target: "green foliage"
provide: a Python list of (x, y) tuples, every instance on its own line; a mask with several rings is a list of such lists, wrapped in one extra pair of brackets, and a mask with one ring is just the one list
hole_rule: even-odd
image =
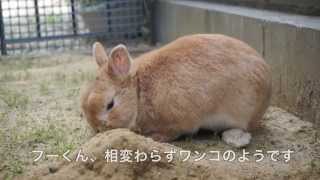
[(46, 17), (48, 25), (49, 24), (53, 24), (57, 22), (61, 21), (61, 17), (57, 15), (50, 15)]
[(80, 0), (81, 5), (84, 6), (92, 6), (100, 3), (105, 2), (105, 0)]

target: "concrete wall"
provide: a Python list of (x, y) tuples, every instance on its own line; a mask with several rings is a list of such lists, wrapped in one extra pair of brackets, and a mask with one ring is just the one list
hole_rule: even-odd
[(264, 9), (268, 9), (284, 11), (289, 12), (298, 13), (310, 15), (316, 15), (320, 16), (320, 1), (318, 0), (207, 0), (205, 1), (224, 3), (237, 5), (241, 5), (258, 8)]
[(286, 109), (299, 115), (304, 119), (313, 122), (320, 127), (320, 18), (286, 14), (247, 8), (222, 5), (206, 2), (162, 0), (159, 0), (156, 9), (156, 23), (155, 32), (157, 41), (164, 43), (171, 41), (182, 35), (197, 33), (219, 33), (228, 35), (243, 40), (260, 52), (266, 60), (272, 66), (273, 76), (273, 94), (272, 103)]

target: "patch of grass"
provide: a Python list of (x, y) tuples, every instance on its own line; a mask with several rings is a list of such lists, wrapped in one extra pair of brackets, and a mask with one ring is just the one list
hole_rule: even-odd
[[(94, 78), (96, 72), (88, 72), (87, 67), (78, 67), (79, 59), (72, 55), (58, 57), (42, 57), (32, 58), (24, 56), (0, 60), (0, 166), (0, 179), (12, 179), (16, 176), (24, 172), (28, 167), (41, 164), (56, 159), (43, 159), (35, 165), (32, 161), (35, 154), (29, 152), (36, 150), (41, 150), (49, 154), (57, 154), (61, 155), (68, 150), (73, 151), (77, 146), (85, 141), (90, 134), (82, 125), (83, 122), (79, 121), (80, 125), (73, 122), (78, 119), (79, 114), (78, 109), (72, 106), (78, 101), (80, 87), (86, 80)], [(76, 62), (75, 67), (70, 71), (66, 71), (73, 62)], [(33, 87), (26, 89), (21, 86), (32, 86)], [(36, 106), (31, 108), (31, 103)], [(70, 123), (70, 127), (65, 125)]]
[(320, 172), (320, 161), (318, 161), (315, 159), (314, 158), (311, 162), (311, 169), (315, 172)]
[(94, 79), (96, 75), (94, 72), (81, 72), (79, 76), (79, 77), (81, 81), (81, 82)]
[(54, 74), (56, 75), (54, 76), (56, 81), (61, 82), (65, 82), (66, 78), (67, 78), (66, 74), (59, 72)]
[(6, 82), (15, 81), (16, 80), (16, 76), (11, 72), (6, 71), (1, 74), (0, 75), (0, 82)]
[(74, 87), (76, 86), (78, 87), (84, 85), (82, 84), (86, 82), (86, 81), (94, 79), (95, 75), (96, 74), (92, 72), (88, 72), (78, 71), (79, 72), (72, 73), (72, 74), (68, 76), (67, 80), (71, 83), (68, 83)]
[(46, 149), (46, 153), (62, 154), (66, 151), (69, 150), (73, 150), (75, 146), (72, 142), (68, 142), (68, 139), (66, 138), (68, 134), (63, 128), (55, 126), (56, 125), (51, 125), (47, 127), (38, 128), (32, 131), (26, 135), (23, 139), (28, 142), (32, 144), (44, 144), (48, 145)]
[(49, 83), (46, 81), (42, 81), (40, 84), (39, 90), (41, 95), (49, 95), (50, 91), (49, 90)]
[(14, 177), (19, 175), (23, 173), (24, 172), (23, 163), (23, 162), (17, 159), (15, 159), (10, 161), (9, 160), (8, 164), (5, 165), (5, 170), (6, 168), (7, 172), (5, 175), (4, 179), (6, 180), (10, 180), (14, 178)]
[[(3, 111), (5, 112), (0, 112), (0, 122), (3, 122), (7, 117), (7, 111)], [(1, 136), (0, 138), (0, 143), (1, 141)]]
[(76, 74), (71, 77), (71, 82), (75, 85), (77, 85), (81, 83), (81, 80), (78, 76), (78, 74)]
[[(49, 67), (55, 66), (61, 63), (59, 60), (59, 58), (51, 57), (53, 58), (44, 56), (42, 59), (42, 57), (38, 57), (26, 55), (27, 56), (10, 56), (3, 60), (0, 60), (0, 74), (3, 72), (10, 72), (28, 70), (36, 68), (40, 68)], [(50, 60), (47, 58), (51, 58)]]
[(26, 107), (29, 101), (29, 100), (28, 96), (25, 95), (18, 92), (7, 89), (0, 87), (0, 100), (1, 100), (10, 108), (22, 108)]
[[(5, 172), (4, 179), (12, 179), (16, 176), (21, 174), (24, 172), (24, 168), (27, 164), (27, 162), (31, 162), (34, 157), (30, 152), (35, 150), (39, 150), (44, 151), (45, 154), (54, 154), (61, 155), (68, 150), (72, 151), (75, 149), (76, 143), (68, 139), (68, 134), (66, 130), (61, 127), (54, 125), (51, 125), (43, 127), (37, 127), (27, 131), (28, 132), (20, 132), (17, 127), (14, 128), (7, 131), (0, 130), (0, 144), (2, 145), (0, 149), (0, 153), (3, 154), (0, 158), (0, 171)], [(25, 159), (27, 156), (28, 160)], [(10, 136), (6, 135), (10, 134)]]
[(25, 69), (21, 75), (19, 80), (29, 80), (31, 78), (31, 74), (30, 71), (26, 70)]
[(68, 98), (73, 99), (79, 97), (80, 88), (78, 87), (72, 87), (74, 86), (70, 87), (66, 90), (69, 90), (67, 91), (65, 96)]
[(34, 66), (35, 62), (31, 60), (25, 60), (25, 59), (21, 57), (21, 59), (13, 60), (7, 59), (9, 60), (1, 61), (0, 66), (0, 72), (3, 71), (8, 70), (13, 71), (20, 70), (24, 70), (32, 68)]
[(28, 70), (24, 70), (21, 72), (13, 72), (5, 71), (4, 73), (0, 74), (0, 82), (9, 82), (23, 80), (29, 80), (31, 78), (31, 74)]
[(18, 153), (19, 149), (21, 149), (20, 146), (21, 143), (19, 139), (19, 135), (16, 133), (14, 133), (18, 130), (14, 129), (8, 130), (1, 129), (0, 132), (1, 137), (0, 140), (1, 147), (0, 150), (0, 154), (2, 154), (0, 158), (0, 172), (3, 171), (4, 173), (4, 179), (9, 180), (13, 179), (14, 177), (23, 173), (24, 169), (24, 164), (20, 157), (21, 153)]

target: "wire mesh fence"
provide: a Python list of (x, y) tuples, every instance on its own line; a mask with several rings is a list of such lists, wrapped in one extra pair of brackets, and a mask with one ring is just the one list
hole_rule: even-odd
[(1, 0), (0, 7), (1, 11), (0, 16), (0, 31), (1, 55), (14, 54), (46, 49), (73, 49), (85, 47), (89, 41), (96, 39), (105, 40), (109, 43), (112, 42), (136, 41), (141, 39), (142, 35), (142, 29), (144, 25), (144, 9), (143, 0), (79, 0)]

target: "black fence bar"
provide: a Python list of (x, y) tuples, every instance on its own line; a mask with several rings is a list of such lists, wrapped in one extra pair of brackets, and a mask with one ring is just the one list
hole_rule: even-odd
[(93, 3), (87, 3), (87, 1), (71, 0), (0, 0), (3, 3), (0, 9), (3, 16), (0, 18), (1, 48), (2, 55), (9, 54), (26, 53), (31, 51), (47, 49), (80, 49), (89, 47), (93, 41), (97, 40), (102, 41), (106, 41), (109, 43), (123, 43), (143, 40), (142, 31), (145, 24), (145, 18), (143, 0), (114, 0), (96, 1)]
[[(149, 19), (149, 24), (150, 34), (151, 38), (151, 42), (154, 46), (156, 43), (156, 36), (157, 28), (156, 30), (157, 24), (160, 21), (157, 21), (156, 16), (157, 18), (156, 13), (157, 13), (156, 10), (157, 10), (156, 5), (157, 4), (156, 1), (150, 1), (149, 3), (151, 4), (147, 4), (148, 7), (146, 8), (149, 8), (149, 11), (150, 13), (146, 15)], [(154, 32), (155, 33), (152, 33), (150, 32)]]
[(73, 34), (76, 35), (78, 34), (77, 28), (76, 15), (75, 8), (75, 4), (74, 0), (71, 0), (71, 6), (72, 20)]
[(6, 45), (5, 36), (4, 28), (3, 15), (2, 7), (2, 3), (0, 0), (0, 11), (1, 9), (0, 16), (0, 36), (1, 50), (1, 54), (3, 55), (7, 55)]
[[(23, 43), (38, 42), (44, 41), (57, 40), (73, 38), (80, 38), (85, 37), (85, 38), (102, 37), (106, 38), (110, 37), (114, 35), (123, 35), (127, 34), (127, 32), (107, 32), (109, 33), (103, 32), (97, 32), (95, 33), (82, 33), (81, 36), (71, 34), (69, 35), (48, 36), (40, 38), (34, 37), (34, 38), (16, 39), (11, 39), (6, 41), (7, 44)], [(128, 38), (121, 38), (123, 39), (118, 39), (121, 40), (126, 39), (131, 40)], [(137, 33), (139, 33), (139, 31), (134, 32)], [(133, 39), (135, 38), (130, 38)], [(122, 36), (124, 37), (126, 36)]]
[(40, 22), (39, 9), (38, 0), (34, 0), (35, 15), (36, 21), (36, 25), (37, 35), (40, 39), (41, 37), (41, 31)]

